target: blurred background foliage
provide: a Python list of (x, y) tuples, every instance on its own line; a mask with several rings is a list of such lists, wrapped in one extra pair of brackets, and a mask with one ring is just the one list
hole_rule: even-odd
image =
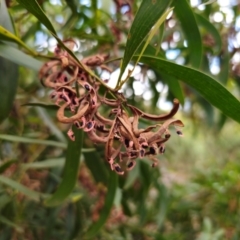
[[(32, 52), (4, 38), (4, 34), (0, 33), (0, 85), (1, 89), (0, 164), (0, 240), (41, 239), (98, 239), (161, 240), (192, 239), (201, 240), (240, 239), (240, 177), (239, 124), (228, 118), (215, 108), (193, 88), (169, 76), (140, 63), (122, 90), (130, 103), (150, 113), (157, 113), (169, 110), (173, 98), (178, 98), (183, 105), (178, 116), (184, 123), (184, 139), (174, 135), (167, 145), (165, 154), (159, 157), (159, 166), (153, 169), (147, 160), (139, 160), (135, 168), (125, 176), (118, 176), (111, 172), (103, 157), (104, 151), (102, 146), (93, 146), (85, 136), (82, 151), (76, 185), (67, 200), (53, 207), (46, 206), (45, 200), (56, 190), (62, 179), (67, 143), (66, 126), (57, 122), (55, 115), (57, 110), (50, 105), (49, 90), (44, 88), (39, 81), (37, 72), (47, 57), (52, 55), (57, 42), (44, 25), (25, 9), (22, 1), (8, 0), (0, 0), (0, 25), (16, 35)], [(240, 74), (240, 16), (240, 2), (236, 0), (203, 1), (199, 0), (172, 1), (174, 9), (151, 40), (150, 45), (161, 57), (181, 65), (191, 66), (211, 76), (222, 84), (230, 92), (239, 100)], [(39, 4), (54, 27), (60, 39), (74, 39), (79, 47), (74, 50), (78, 59), (98, 53), (108, 53), (111, 59), (118, 58), (123, 56), (129, 30), (142, 1), (121, 0), (37, 0)], [(119, 73), (119, 61), (109, 62), (114, 73), (101, 72), (102, 79), (109, 79), (109, 85), (114, 86)], [(39, 106), (23, 106), (31, 102), (43, 103)], [(15, 52), (12, 48), (20, 50), (24, 55)]]

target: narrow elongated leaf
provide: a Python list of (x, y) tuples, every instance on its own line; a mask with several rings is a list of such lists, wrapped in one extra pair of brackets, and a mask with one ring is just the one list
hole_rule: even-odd
[(3, 27), (1, 25), (0, 27), (0, 40), (7, 41), (15, 42), (16, 43), (23, 47), (33, 55), (38, 55), (31, 49), (23, 42), (16, 36)]
[(93, 239), (93, 238), (98, 232), (105, 223), (109, 215), (113, 205), (116, 192), (118, 183), (118, 177), (116, 173), (112, 171), (111, 171), (109, 175), (108, 184), (108, 191), (105, 200), (104, 206), (102, 210), (98, 221), (92, 225), (85, 235), (84, 237), (87, 239)]
[(102, 159), (101, 159), (98, 153), (98, 152), (94, 151), (96, 152), (86, 152), (84, 153), (85, 163), (87, 167), (88, 167), (92, 174), (94, 178), (94, 179), (97, 183), (100, 182), (104, 183), (106, 186), (107, 182), (107, 179), (108, 173), (105, 166), (103, 161), (106, 161)]
[(0, 213), (4, 207), (10, 202), (12, 201), (11, 197), (9, 197), (11, 196), (5, 193), (3, 194), (1, 194), (0, 197)]
[(172, 1), (168, 0), (164, 0), (156, 1), (148, 0), (144, 0), (139, 8), (132, 25), (129, 33), (127, 41), (123, 59), (122, 60), (121, 69), (119, 77), (120, 80), (127, 66), (134, 54), (148, 34), (152, 28), (161, 16), (166, 10)]
[(184, 105), (184, 95), (181, 87), (179, 82), (175, 77), (171, 76), (161, 73), (161, 75), (166, 82), (169, 87), (169, 89), (174, 96), (175, 97), (179, 100), (182, 105)]
[(67, 148), (67, 145), (65, 143), (48, 140), (34, 139), (33, 138), (19, 137), (14, 135), (0, 134), (0, 139), (1, 139), (14, 142), (19, 142), (33, 144), (38, 144), (51, 146), (63, 148)]
[(71, 10), (73, 14), (77, 14), (77, 8), (76, 1), (74, 0), (65, 0), (67, 4)]
[(40, 6), (36, 0), (30, 0), (32, 1), (24, 0), (17, 0), (17, 2), (24, 6), (24, 8), (28, 10), (31, 13), (43, 24), (44, 24), (49, 31), (54, 34), (57, 35), (57, 34), (53, 26), (50, 21), (45, 14)]
[(7, 118), (11, 110), (15, 96), (17, 88), (18, 76), (18, 66), (15, 64), (6, 59), (0, 57), (0, 87), (1, 91), (0, 96), (0, 123), (6, 118)]
[(46, 200), (45, 204), (48, 206), (55, 206), (60, 204), (68, 198), (74, 188), (76, 183), (80, 160), (82, 143), (83, 133), (83, 131), (79, 130), (74, 126), (73, 125), (73, 129), (75, 136), (75, 141), (68, 140), (68, 146), (66, 154), (66, 159), (62, 180), (57, 190), (52, 196), (52, 197)]
[(0, 0), (0, 25), (9, 31), (13, 33), (14, 31), (14, 27), (12, 25), (11, 19), (9, 15), (5, 0)]
[(36, 17), (40, 22), (46, 26), (46, 27), (57, 41), (60, 46), (67, 51), (70, 56), (72, 56), (75, 61), (87, 72), (92, 76), (93, 76), (103, 85), (108, 88), (110, 88), (109, 86), (96, 75), (95, 74), (91, 69), (82, 64), (79, 60), (74, 54), (63, 42), (58, 36), (53, 26), (41, 7), (36, 0), (33, 0), (29, 2), (28, 0), (17, 0), (19, 3), (23, 5), (25, 9), (26, 9)]
[[(161, 72), (157, 72), (157, 74), (159, 74), (167, 84), (171, 92), (173, 93), (174, 97), (175, 97), (179, 100), (182, 105), (184, 105), (184, 95), (182, 89), (178, 80), (172, 76), (170, 76)], [(165, 56), (160, 52), (156, 54), (156, 51), (154, 47), (150, 45), (148, 45), (144, 53), (144, 55), (149, 55), (159, 57), (163, 59), (165, 59)], [(138, 50), (137, 49), (137, 54), (139, 54)]]
[(24, 104), (21, 106), (27, 106), (40, 107), (45, 109), (54, 110), (58, 110), (59, 108), (59, 106), (53, 104), (49, 104), (38, 102), (31, 102), (29, 103)]
[(11, 46), (5, 44), (1, 44), (0, 42), (0, 56), (11, 61), (12, 62), (25, 67), (35, 70), (35, 71), (39, 71), (39, 70), (43, 64), (44, 63), (34, 58)]
[[(0, 88), (1, 92), (0, 97), (0, 123), (6, 118), (7, 118), (11, 110), (15, 96), (17, 88), (18, 72), (18, 66), (8, 60), (1, 57), (0, 58)], [(7, 10), (6, 5), (4, 0), (1, 0), (0, 3), (0, 29), (3, 29), (3, 25), (5, 30), (11, 34), (12, 34), (14, 28), (13, 27)], [(1, 38), (1, 34), (0, 32), (0, 36)]]
[(222, 52), (222, 54), (220, 56), (220, 68), (221, 70), (219, 74), (218, 73), (218, 78), (221, 83), (225, 85), (226, 85), (229, 77), (229, 73), (231, 68), (230, 65), (230, 55), (228, 51), (227, 46)]
[(180, 22), (188, 44), (189, 54), (189, 61), (192, 66), (196, 68), (199, 68), (201, 63), (202, 55), (202, 42), (201, 37), (195, 17), (189, 4), (187, 0), (178, 0), (173, 2), (175, 7), (174, 10)]
[(15, 223), (11, 221), (7, 218), (3, 216), (0, 216), (0, 222), (2, 222), (2, 223), (14, 228), (16, 228), (14, 229), (18, 232), (23, 232), (24, 230), (24, 229)]
[(48, 197), (50, 195), (40, 193), (32, 190), (17, 182), (4, 176), (0, 176), (0, 183), (8, 186), (20, 193), (21, 193), (25, 195), (29, 198), (34, 200), (39, 201), (44, 198)]
[(61, 167), (64, 165), (65, 159), (63, 158), (58, 158), (54, 159), (51, 159), (45, 160), (38, 162), (29, 163), (21, 164), (21, 167), (25, 169), (42, 169), (46, 168)]
[(218, 30), (217, 31), (216, 27), (203, 16), (199, 14), (195, 14), (196, 19), (199, 25), (203, 27), (205, 31), (206, 32), (210, 34), (211, 34), (215, 41), (214, 47), (213, 47), (215, 51), (213, 52), (218, 55), (222, 48), (222, 40)]
[(134, 68), (141, 57), (143, 53), (146, 49), (150, 42), (153, 37), (159, 29), (162, 24), (165, 20), (168, 15), (172, 10), (174, 8), (171, 8), (167, 10), (159, 19), (154, 26), (150, 31), (149, 35), (146, 40), (142, 49), (140, 49), (141, 51), (139, 57), (139, 58), (136, 62)]
[(0, 165), (0, 175), (2, 173), (12, 165), (12, 164), (17, 162), (17, 161), (15, 158), (14, 160), (10, 160)]
[(178, 79), (186, 83), (192, 87), (196, 90), (209, 102), (224, 113), (227, 116), (231, 118), (240, 123), (240, 102), (221, 84), (211, 77), (197, 70), (193, 69), (189, 67), (178, 65), (169, 61), (164, 60), (153, 56), (145, 56), (145, 55), (141, 58), (141, 62), (148, 64), (152, 68), (158, 71), (165, 73)]

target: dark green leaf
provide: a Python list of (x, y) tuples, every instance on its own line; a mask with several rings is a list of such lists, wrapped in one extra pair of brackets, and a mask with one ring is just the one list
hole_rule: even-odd
[(53, 104), (49, 104), (38, 102), (30, 102), (32, 103), (27, 103), (22, 105), (22, 106), (26, 106), (41, 107), (47, 109), (54, 110), (58, 110), (59, 108), (58, 106)]
[(10, 61), (0, 57), (0, 87), (1, 91), (0, 98), (0, 123), (6, 118), (7, 118), (11, 110), (15, 96), (17, 88), (18, 80), (18, 66), (14, 63), (10, 62)]
[(178, 65), (169, 61), (163, 60), (163, 59), (151, 56), (143, 56), (141, 59), (142, 62), (149, 65), (152, 68), (156, 70), (177, 78), (182, 81), (186, 83), (192, 87), (196, 90), (209, 102), (214, 106), (220, 110), (226, 115), (231, 118), (240, 123), (240, 113), (239, 115), (240, 107), (240, 102), (223, 86), (213, 78), (197, 70), (193, 69), (189, 67)]
[(16, 0), (21, 4), (31, 13), (43, 24), (45, 25), (50, 32), (55, 38), (60, 46), (67, 51), (70, 56), (72, 56), (75, 61), (84, 69), (91, 75), (93, 76), (104, 85), (107, 87), (106, 83), (105, 83), (88, 68), (79, 61), (79, 60), (74, 54), (61, 40), (57, 35), (57, 34), (53, 26), (50, 21), (45, 14), (43, 10), (36, 0), (33, 0), (29, 2), (28, 0)]
[(220, 56), (220, 70), (221, 68), (219, 75), (218, 73), (218, 78), (221, 83), (225, 85), (226, 85), (229, 77), (230, 65), (230, 55), (228, 51), (227, 46), (222, 52)]
[(121, 78), (123, 73), (134, 54), (152, 28), (161, 16), (166, 10), (172, 1), (168, 0), (155, 1), (151, 0), (144, 0), (139, 8), (139, 9), (132, 24), (128, 37), (125, 50), (124, 56), (122, 60), (121, 69), (119, 77), (120, 80)]
[(67, 4), (71, 10), (73, 14), (77, 14), (77, 4), (75, 0), (65, 0)]
[(175, 5), (174, 12), (176, 13), (177, 17), (179, 20), (184, 33), (185, 34), (188, 45), (189, 55), (189, 61), (192, 66), (196, 68), (199, 68), (201, 63), (202, 55), (202, 44), (201, 37), (195, 17), (193, 12), (187, 0), (176, 0), (178, 1), (174, 1), (174, 7)]
[(73, 129), (75, 136), (75, 141), (68, 140), (68, 146), (66, 154), (66, 160), (63, 173), (62, 181), (59, 186), (57, 190), (51, 197), (44, 202), (48, 206), (55, 206), (60, 204), (66, 200), (73, 190), (75, 186), (77, 178), (79, 167), (81, 152), (83, 133), (83, 132), (77, 129), (73, 125)]
[[(1, 91), (0, 96), (0, 123), (6, 118), (7, 118), (11, 110), (15, 96), (17, 88), (18, 74), (18, 66), (14, 63), (13, 63), (6, 59), (0, 57), (0, 87)], [(1, 17), (0, 18), (1, 22), (0, 23), (0, 27), (5, 25), (5, 29), (9, 31), (9, 33), (13, 32), (13, 28), (5, 3), (5, 1), (1, 1), (0, 8), (0, 13)]]
[(94, 178), (97, 183), (100, 182), (105, 183), (103, 184), (107, 185), (107, 181), (108, 173), (103, 161), (105, 161), (106, 160), (102, 159), (101, 158), (98, 153), (98, 152), (94, 151), (96, 152), (86, 152), (84, 153), (85, 163), (86, 165), (90, 170)]
[(108, 191), (106, 196), (104, 206), (102, 210), (101, 211), (100, 217), (98, 221), (92, 225), (86, 233), (84, 237), (87, 239), (93, 239), (93, 238), (104, 225), (109, 215), (113, 205), (117, 187), (118, 185), (118, 176), (115, 172), (111, 171), (109, 175), (108, 184), (108, 188), (107, 186)]
[(179, 82), (175, 77), (167, 75), (167, 74), (160, 73), (167, 85), (168, 85), (169, 89), (174, 96), (175, 97), (179, 100), (182, 105), (184, 105), (184, 95), (181, 87)]
[(15, 159), (13, 160), (11, 160), (4, 163), (0, 165), (0, 175), (2, 173), (7, 169), (14, 163), (16, 163), (17, 160)]

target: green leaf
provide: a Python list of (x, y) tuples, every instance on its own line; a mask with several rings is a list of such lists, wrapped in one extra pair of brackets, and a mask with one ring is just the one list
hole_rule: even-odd
[(30, 189), (15, 181), (11, 179), (1, 175), (0, 178), (0, 183), (4, 184), (10, 187), (18, 192), (19, 192), (25, 195), (29, 198), (34, 200), (39, 201), (44, 198), (48, 197), (50, 195), (40, 193), (35, 191), (31, 190)]
[(182, 105), (184, 105), (184, 95), (181, 87), (179, 82), (175, 77), (167, 75), (167, 74), (160, 73), (160, 74), (163, 78), (164, 80), (167, 84), (169, 88), (169, 89), (174, 96), (175, 97), (179, 100)]
[(118, 176), (115, 172), (111, 171), (109, 175), (108, 184), (107, 188), (108, 190), (105, 200), (104, 206), (102, 210), (98, 221), (91, 226), (88, 230), (84, 236), (84, 239), (93, 239), (93, 238), (104, 225), (109, 215), (113, 205), (117, 188), (118, 184)]
[(62, 148), (67, 148), (67, 145), (65, 143), (48, 140), (34, 139), (33, 138), (19, 137), (14, 135), (0, 134), (0, 139), (1, 139), (14, 142), (19, 142), (33, 144), (39, 144), (44, 145), (57, 147)]
[(223, 50), (221, 55), (220, 56), (220, 70), (221, 68), (219, 75), (218, 73), (218, 78), (221, 83), (225, 85), (226, 85), (229, 77), (229, 73), (231, 68), (230, 65), (231, 64), (229, 51), (228, 50), (226, 46), (224, 50)]
[(189, 55), (189, 61), (192, 66), (196, 68), (199, 68), (201, 64), (202, 54), (202, 42), (201, 37), (195, 17), (193, 12), (187, 0), (176, 0), (178, 1), (174, 1), (174, 7), (175, 5), (174, 11), (181, 24), (181, 26), (186, 37), (188, 45)]
[(59, 106), (53, 104), (49, 104), (38, 102), (30, 102), (32, 103), (27, 103), (22, 105), (22, 106), (26, 106), (41, 107), (45, 109), (56, 110), (60, 109), (59, 108)]
[(6, 162), (4, 162), (4, 163), (0, 165), (0, 175), (2, 173), (12, 165), (12, 164), (17, 162), (17, 161), (15, 158), (14, 160), (10, 160)]
[(5, 28), (9, 30), (10, 32), (14, 33), (14, 27), (13, 27), (11, 19), (9, 14), (8, 11), (6, 4), (6, 1), (4, 0), (0, 0), (0, 25)]
[[(161, 72), (157, 72), (162, 78), (165, 81), (173, 95), (179, 100), (182, 105), (184, 105), (184, 95), (182, 89), (178, 80), (172, 76), (170, 76)], [(165, 57), (160, 51), (156, 56), (156, 50), (153, 46), (149, 45), (148, 45), (144, 53), (144, 55), (150, 55), (159, 57), (165, 59)], [(137, 50), (137, 54), (139, 54), (138, 52)]]
[(75, 141), (68, 140), (68, 146), (66, 154), (66, 160), (63, 173), (62, 181), (59, 186), (55, 193), (50, 198), (45, 201), (46, 206), (54, 206), (59, 205), (66, 200), (73, 190), (75, 186), (77, 178), (79, 167), (81, 152), (83, 133), (83, 131), (79, 130), (74, 126), (73, 127), (73, 131), (75, 135)]
[(156, 206), (158, 210), (157, 209), (158, 213), (156, 215), (156, 222), (159, 230), (162, 226), (162, 224), (163, 224), (166, 217), (167, 212), (170, 200), (169, 197), (168, 191), (166, 187), (162, 184), (157, 181), (155, 183), (156, 190), (157, 189), (159, 194), (157, 195), (160, 197), (158, 197)]
[[(146, 49), (153, 37), (159, 29), (162, 24), (165, 20), (168, 15), (172, 10), (174, 8), (171, 8), (167, 10), (159, 19), (154, 26), (150, 31), (149, 35), (144, 43), (144, 44), (139, 55), (138, 59), (135, 64), (132, 70), (130, 71), (133, 72), (143, 53)], [(127, 79), (121, 83), (118, 88), (118, 89), (122, 89), (120, 88), (122, 87), (124, 83)]]
[(216, 27), (203, 16), (199, 14), (195, 13), (196, 21), (197, 19), (198, 24), (204, 28), (205, 32), (211, 34), (215, 41), (214, 48), (213, 46), (215, 54), (219, 54), (222, 48), (222, 40), (218, 30), (217, 31)]
[(148, 64), (151, 68), (177, 78), (192, 87), (200, 93), (207, 101), (220, 110), (227, 116), (231, 118), (240, 123), (240, 116), (239, 112), (240, 108), (240, 102), (221, 84), (211, 77), (205, 74), (200, 71), (193, 69), (189, 67), (178, 65), (169, 61), (164, 60), (153, 56), (145, 56), (145, 55), (141, 58), (141, 62)]
[(132, 24), (131, 28), (129, 32), (123, 59), (122, 58), (121, 68), (120, 72), (119, 79), (120, 80), (128, 64), (132, 58), (134, 54), (146, 37), (152, 28), (166, 10), (172, 1), (168, 0), (154, 1), (152, 0), (144, 0), (139, 8), (139, 9)]
[(24, 231), (23, 227), (21, 227), (15, 223), (11, 221), (7, 218), (3, 216), (0, 216), (0, 222), (2, 222), (2, 223), (14, 228), (16, 232), (23, 233)]
[(0, 123), (5, 119), (7, 118), (11, 110), (15, 96), (17, 88), (18, 76), (18, 66), (10, 61), (0, 57), (0, 87), (1, 91), (0, 96)]
[(26, 9), (36, 17), (41, 23), (45, 25), (45, 26), (51, 33), (56, 35), (57, 37), (57, 34), (53, 26), (50, 21), (47, 17), (43, 11), (41, 7), (36, 0), (30, 0), (32, 1), (26, 0), (17, 0), (17, 2), (21, 4)]
[(91, 172), (94, 178), (94, 179), (97, 183), (100, 182), (101, 182), (106, 185), (107, 183), (107, 179), (108, 173), (103, 161), (106, 161), (100, 157), (97, 151), (94, 152), (86, 152), (84, 153), (85, 163)]
[[(15, 96), (17, 88), (18, 72), (18, 66), (15, 64), (6, 59), (0, 57), (0, 87), (1, 91), (0, 98), (0, 123), (5, 119), (7, 118), (11, 110)], [(11, 30), (13, 33), (13, 28), (5, 3), (5, 1), (1, 1), (0, 8), (0, 30), (5, 26), (4, 30), (11, 34)], [(0, 36), (1, 38), (1, 34), (0, 32)]]
[(0, 43), (0, 56), (11, 61), (12, 62), (25, 67), (32, 69), (36, 71), (40, 71), (39, 70), (43, 64), (44, 63), (34, 58), (11, 46), (4, 44)]
[(8, 194), (4, 193), (0, 195), (0, 214), (1, 212), (9, 202), (13, 201), (12, 200), (11, 196)]
[(18, 44), (27, 50), (27, 51), (33, 55), (37, 55), (37, 53), (36, 53), (26, 45), (23, 41), (13, 34), (6, 29), (1, 26), (0, 27), (0, 40), (14, 42)]
[(51, 159), (45, 160), (38, 162), (27, 163), (21, 164), (21, 167), (25, 169), (42, 169), (47, 168), (62, 167), (64, 165), (65, 161), (65, 159), (63, 158), (57, 158), (55, 159)]
[(109, 88), (108, 85), (97, 76), (95, 75), (96, 74), (80, 62), (78, 58), (75, 55), (61, 40), (57, 35), (57, 34), (53, 26), (50, 21), (47, 17), (43, 10), (36, 0), (33, 0), (29, 2), (29, 0), (18, 0), (16, 1), (23, 5), (25, 9), (26, 9), (36, 17), (40, 22), (46, 26), (46, 27), (57, 41), (60, 46), (65, 50), (67, 51), (70, 56), (72, 56), (75, 61), (87, 72), (92, 76), (94, 77), (106, 87)]
[(67, 4), (71, 10), (73, 14), (77, 14), (77, 5), (75, 0), (65, 0)]

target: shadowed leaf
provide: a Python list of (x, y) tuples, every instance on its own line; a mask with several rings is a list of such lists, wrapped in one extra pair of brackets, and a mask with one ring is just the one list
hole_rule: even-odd
[(77, 178), (77, 174), (78, 174), (81, 152), (83, 133), (83, 132), (77, 129), (73, 126), (73, 130), (75, 135), (75, 141), (68, 140), (68, 146), (66, 154), (66, 159), (63, 174), (62, 181), (59, 186), (55, 193), (50, 198), (45, 201), (46, 206), (55, 206), (61, 204), (66, 200), (73, 190), (75, 186)]

